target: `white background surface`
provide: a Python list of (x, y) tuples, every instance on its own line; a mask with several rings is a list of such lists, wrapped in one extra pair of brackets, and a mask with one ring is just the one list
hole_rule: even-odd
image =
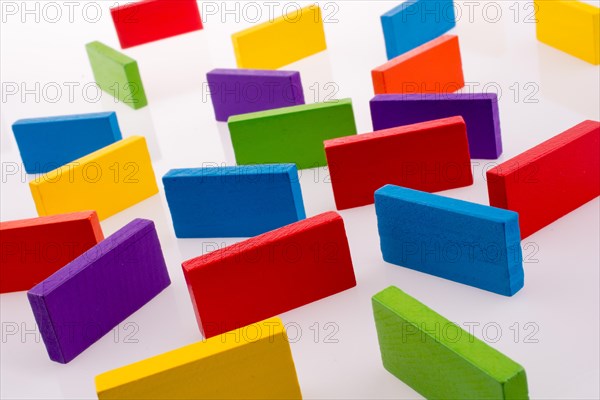
[[(288, 325), (291, 345), (303, 394), (307, 398), (420, 398), (416, 393), (382, 368), (369, 297), (394, 284), (461, 326), (473, 325), (475, 334), (526, 367), (532, 399), (599, 398), (599, 203), (596, 199), (524, 241), (525, 287), (511, 299), (382, 262), (373, 205), (343, 212), (358, 282), (358, 287), (280, 316)], [(93, 87), (86, 96), (81, 87), (94, 81), (83, 45), (96, 39), (120, 50), (108, 9), (114, 2), (88, 3), (57, 4), (63, 16), (54, 24), (56, 13), (45, 2), (2, 2), (1, 70), (3, 90), (0, 143), (2, 160), (1, 217), (3, 221), (37, 216), (30, 192), (10, 127), (19, 118), (116, 110), (124, 136), (144, 135), (148, 140), (158, 180), (169, 168), (201, 166), (205, 163), (233, 163), (226, 125), (215, 123), (210, 101), (202, 89), (205, 73), (215, 67), (235, 67), (230, 34), (251, 25), (243, 16), (253, 18), (257, 9), (227, 1), (227, 8), (236, 12), (225, 15), (223, 2), (204, 2), (203, 11), (215, 6), (217, 15), (204, 15), (205, 30), (123, 51), (138, 61), (150, 106), (135, 112), (104, 94), (98, 102)], [(156, 222), (172, 281), (169, 288), (70, 363), (65, 366), (49, 361), (24, 292), (0, 295), (2, 330), (1, 357), (1, 398), (95, 398), (94, 377), (101, 372), (201, 340), (180, 266), (182, 261), (200, 255), (211, 246), (231, 243), (235, 240), (176, 240), (161, 183), (161, 193), (101, 223), (107, 237), (135, 217), (149, 218)], [(599, 69), (536, 41), (530, 2), (509, 1), (456, 3), (461, 15), (453, 33), (460, 36), (465, 77), (471, 91), (502, 91), (500, 109), (505, 160), (586, 119), (599, 119)], [(359, 132), (371, 132), (368, 101), (373, 95), (370, 70), (386, 61), (379, 16), (398, 2), (372, 1), (320, 2), (325, 14), (328, 51), (284, 68), (301, 70), (307, 102), (321, 101), (337, 87), (336, 98), (352, 97)], [(326, 169), (302, 171), (302, 188), (308, 217), (335, 208)], [(474, 160), (475, 185), (443, 193), (449, 196), (488, 204), (484, 171), (496, 163)], [(258, 1), (263, 21), (268, 18), (268, 6)], [(17, 6), (17, 15), (5, 15), (7, 3)], [(19, 85), (18, 93), (10, 96), (4, 89)], [(23, 15), (24, 7), (40, 10), (37, 14)], [(280, 15), (284, 3), (275, 3), (275, 15)], [(24, 87), (35, 92), (22, 97)], [(100, 9), (100, 19), (94, 23), (96, 9)], [(68, 7), (74, 7), (71, 22)], [(18, 174), (9, 174), (17, 166)]]

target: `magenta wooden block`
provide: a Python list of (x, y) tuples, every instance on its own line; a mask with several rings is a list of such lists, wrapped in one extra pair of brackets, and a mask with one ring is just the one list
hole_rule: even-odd
[(74, 260), (29, 291), (28, 296), (34, 315), (50, 358), (60, 363), (67, 363), (73, 359), (170, 285), (170, 280), (155, 227), (153, 221), (136, 219)]

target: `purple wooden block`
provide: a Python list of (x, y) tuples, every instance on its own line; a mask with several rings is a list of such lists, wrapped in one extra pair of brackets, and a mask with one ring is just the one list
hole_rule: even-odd
[(370, 101), (371, 115), (374, 130), (379, 130), (454, 116), (462, 116), (466, 124), (471, 159), (496, 159), (502, 154), (502, 146), (497, 94), (492, 93), (484, 94), (462, 93), (453, 93), (451, 94), (422, 94), (400, 95), (377, 95)]
[(135, 219), (118, 231), (89, 250), (36, 286), (28, 292), (28, 298), (48, 352), (51, 359), (61, 363), (68, 363), (95, 342), (171, 284), (155, 227), (151, 220)]
[(215, 69), (207, 73), (207, 80), (217, 121), (227, 121), (230, 116), (291, 106), (305, 104), (300, 73), (296, 71), (283, 71), (240, 69)]

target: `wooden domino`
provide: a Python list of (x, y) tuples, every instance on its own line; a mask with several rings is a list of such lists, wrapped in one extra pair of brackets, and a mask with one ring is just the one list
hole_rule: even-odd
[(529, 399), (526, 372), (522, 366), (396, 287), (391, 286), (372, 297), (372, 305), (379, 344), (384, 368), (427, 399), (507, 399)]
[(307, 7), (293, 11), (280, 17), (236, 33), (231, 36), (238, 68), (271, 69), (277, 69), (327, 49), (321, 10), (316, 3)]
[(302, 399), (301, 393), (287, 335), (283, 324), (279, 318), (271, 318), (227, 333), (165, 353), (96, 376), (96, 388), (99, 400), (120, 399), (220, 399), (224, 400), (239, 399)]
[(501, 164), (487, 172), (487, 182), (490, 205), (518, 212), (522, 239), (527, 237), (600, 195), (600, 122), (587, 120), (517, 156)]
[(385, 261), (394, 264), (507, 296), (512, 296), (523, 287), (524, 279), (520, 241), (518, 214), (510, 211), (431, 194), (397, 186), (387, 185), (375, 192), (375, 204), (382, 255)]
[(42, 216), (88, 210), (96, 210), (99, 219), (103, 220), (157, 193), (158, 189), (145, 138), (138, 136), (133, 136), (108, 146), (75, 161), (34, 179), (29, 183), (33, 198), (39, 215)]
[(201, 332), (207, 338), (265, 319), (354, 287), (356, 283), (343, 221), (336, 212), (327, 212), (212, 252), (182, 263), (183, 270)]
[(153, 221), (136, 219), (71, 262), (31, 289), (27, 294), (43, 340), (51, 360), (61, 363), (69, 362), (170, 285), (170, 281), (160, 244)]
[(400, 94), (423, 93), (452, 93), (462, 88), (465, 84), (463, 74), (461, 57), (458, 37), (454, 35), (442, 35), (442, 36), (405, 53), (372, 70), (372, 77), (375, 94)]
[(104, 238), (98, 218), (94, 211), (75, 213), (4, 222), (0, 222), (0, 256), (1, 260), (0, 271), (0, 293), (29, 290), (87, 250), (94, 246)]

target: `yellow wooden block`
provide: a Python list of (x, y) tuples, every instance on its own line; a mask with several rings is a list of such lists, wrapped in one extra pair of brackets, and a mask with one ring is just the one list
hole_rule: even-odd
[(314, 54), (326, 49), (326, 43), (321, 11), (318, 5), (313, 5), (291, 12), (276, 19), (231, 35), (238, 67), (256, 69), (276, 69)]
[(279, 318), (272, 318), (254, 324), (123, 367), (96, 376), (96, 387), (99, 399), (301, 399), (301, 394), (285, 328)]
[(29, 183), (39, 216), (90, 210), (95, 210), (100, 220), (105, 219), (157, 193), (158, 189), (145, 138), (138, 136), (133, 136), (115, 143), (40, 176)]
[(536, 20), (537, 38), (542, 42), (581, 59), (595, 65), (600, 64), (600, 8), (577, 0), (534, 0), (534, 7), (536, 11)]

